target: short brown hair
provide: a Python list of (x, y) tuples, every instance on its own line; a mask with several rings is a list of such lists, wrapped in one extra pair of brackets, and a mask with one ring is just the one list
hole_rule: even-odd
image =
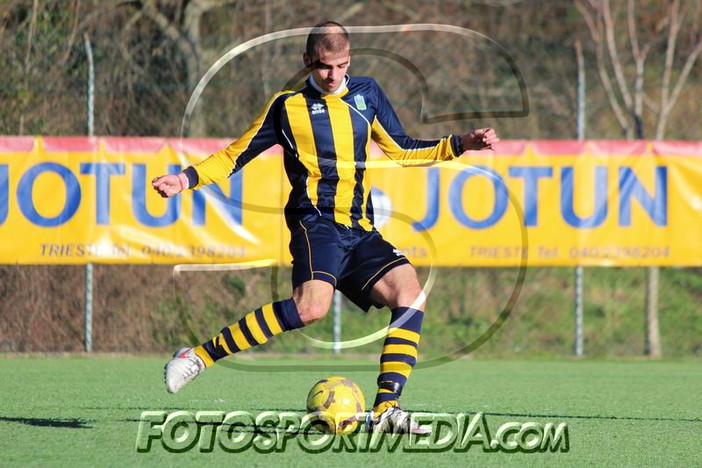
[(308, 35), (306, 47), (306, 52), (312, 60), (318, 60), (317, 51), (320, 49), (332, 52), (341, 52), (350, 44), (348, 31), (340, 24), (333, 21), (325, 21), (314, 26)]

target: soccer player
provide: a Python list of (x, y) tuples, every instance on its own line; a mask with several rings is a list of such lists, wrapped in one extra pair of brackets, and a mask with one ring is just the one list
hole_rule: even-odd
[(276, 144), (282, 146), (285, 169), (292, 188), (285, 210), (286, 222), (291, 234), (292, 274), (293, 292), (290, 298), (265, 305), (251, 312), (210, 340), (194, 347), (180, 349), (165, 366), (165, 380), (168, 391), (174, 393), (219, 359), (267, 342), (272, 336), (308, 325), (324, 317), (329, 309), (336, 288), (366, 312), (373, 306), (391, 309), (389, 329), (382, 350), (377, 395), (367, 422), (369, 431), (428, 433), (428, 428), (413, 423), (399, 405), (399, 397), (416, 361), (425, 304), (425, 297), (414, 268), (405, 256), (384, 239), (373, 226), (373, 210), (365, 171), (372, 138), (388, 157), (403, 165), (429, 164), (455, 159), (467, 150), (491, 149), (498, 139), (494, 129), (486, 128), (433, 140), (417, 140), (406, 135), (387, 97), (372, 78), (347, 75), (351, 61), (349, 35), (340, 24), (329, 21), (315, 26), (309, 34), (303, 60), (310, 74), (300, 88), (280, 91), (272, 96), (260, 114), (238, 140), (181, 173), (156, 177), (151, 184), (164, 197), (174, 196), (186, 189), (196, 189), (231, 176), (264, 150)]

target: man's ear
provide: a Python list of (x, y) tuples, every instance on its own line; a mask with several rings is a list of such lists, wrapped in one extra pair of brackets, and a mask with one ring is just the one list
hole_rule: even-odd
[(312, 60), (308, 53), (304, 51), (303, 56), (303, 61), (306, 68), (311, 69), (312, 65)]

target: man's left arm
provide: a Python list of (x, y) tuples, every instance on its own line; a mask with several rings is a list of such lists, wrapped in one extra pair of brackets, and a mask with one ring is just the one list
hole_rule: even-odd
[(462, 143), (462, 147), (464, 151), (471, 150), (480, 150), (487, 149), (492, 150), (495, 148), (492, 146), (500, 141), (495, 130), (489, 127), (485, 128), (477, 129), (460, 136)]
[(392, 106), (381, 88), (376, 86), (377, 94), (376, 98), (377, 112), (372, 124), (372, 135), (373, 139), (388, 157), (403, 165), (422, 165), (431, 164), (456, 158), (468, 150), (493, 149), (493, 144), (499, 141), (495, 131), (490, 128), (479, 129), (462, 135), (449, 135), (437, 140), (421, 140), (410, 137), (406, 134)]

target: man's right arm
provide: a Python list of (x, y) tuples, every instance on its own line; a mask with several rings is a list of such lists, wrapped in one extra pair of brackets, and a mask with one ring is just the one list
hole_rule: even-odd
[(241, 137), (226, 147), (212, 154), (202, 161), (187, 168), (179, 174), (163, 175), (152, 180), (152, 186), (162, 197), (171, 197), (188, 188), (197, 189), (204, 185), (221, 181), (229, 177), (258, 155), (278, 142), (275, 122), (276, 106), (280, 105), (278, 99), (283, 93), (279, 93), (272, 97), (267, 103), (263, 110)]

